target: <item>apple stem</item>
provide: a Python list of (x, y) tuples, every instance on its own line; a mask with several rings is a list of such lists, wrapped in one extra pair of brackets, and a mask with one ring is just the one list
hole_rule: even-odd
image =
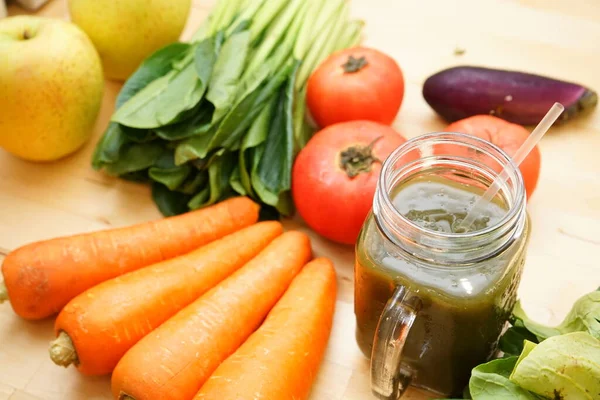
[(31, 38), (31, 34), (30, 34), (29, 30), (25, 29), (23, 33), (23, 39), (26, 40), (27, 40)]

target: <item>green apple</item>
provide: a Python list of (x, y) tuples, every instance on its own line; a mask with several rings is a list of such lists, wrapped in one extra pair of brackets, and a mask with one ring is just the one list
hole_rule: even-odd
[(0, 20), (0, 147), (22, 158), (34, 161), (49, 161), (58, 159), (76, 151), (90, 138), (102, 102), (104, 83), (101, 61), (93, 45), (85, 33), (72, 23), (62, 20), (30, 16), (16, 16)]
[(187, 20), (192, 0), (69, 0), (68, 3), (71, 20), (84, 30), (92, 40), (102, 59), (105, 75), (109, 78), (117, 80), (124, 80), (134, 72), (144, 59), (160, 48), (178, 40)]

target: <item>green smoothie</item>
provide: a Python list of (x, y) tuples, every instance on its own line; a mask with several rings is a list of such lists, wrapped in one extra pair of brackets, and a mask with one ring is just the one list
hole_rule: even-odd
[[(375, 330), (384, 307), (397, 285), (402, 285), (408, 289), (418, 304), (417, 316), (409, 333), (403, 350), (402, 361), (414, 371), (413, 384), (444, 395), (459, 395), (467, 384), (473, 367), (486, 361), (495, 351), (498, 338), (514, 305), (524, 259), (527, 231), (527, 225), (521, 238), (499, 253), (473, 265), (457, 265), (444, 262), (444, 254), (432, 265), (417, 260), (399, 251), (393, 251), (371, 216), (365, 225), (357, 246), (355, 273), (355, 311), (357, 323), (356, 335), (359, 346), (366, 356), (370, 357)], [(483, 194), (484, 188), (469, 185), (457, 179), (448, 179), (433, 174), (420, 176), (404, 182), (391, 193), (391, 198), (396, 209), (407, 218), (426, 230), (448, 233), (461, 232), (460, 224), (472, 204)], [(477, 231), (497, 224), (508, 212), (502, 198), (498, 197), (487, 206), (482, 216), (478, 217), (470, 230)]]

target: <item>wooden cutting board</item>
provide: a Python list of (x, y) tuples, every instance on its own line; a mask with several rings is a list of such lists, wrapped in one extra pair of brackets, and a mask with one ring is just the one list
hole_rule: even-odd
[[(408, 138), (442, 129), (444, 125), (422, 99), (421, 86), (426, 77), (439, 70), (453, 65), (470, 64), (517, 69), (575, 81), (600, 91), (600, 8), (595, 1), (531, 0), (466, 0), (444, 1), (352, 0), (353, 14), (367, 21), (365, 43), (391, 54), (401, 64), (406, 80), (405, 100), (394, 126)], [(529, 205), (533, 228), (526, 267), (519, 293), (526, 310), (542, 322), (559, 322), (576, 298), (600, 285), (600, 266), (597, 261), (600, 242), (600, 111), (590, 115), (550, 131), (541, 143), (543, 165), (539, 186)], [(3, 254), (28, 242), (62, 235), (130, 224), (160, 217), (146, 187), (109, 178), (90, 169), (90, 159), (94, 145), (107, 124), (120, 84), (108, 81), (103, 106), (92, 140), (77, 154), (56, 163), (36, 164), (21, 161), (0, 150), (0, 250)], [(91, 400), (110, 399), (109, 378), (83, 378), (75, 370), (56, 367), (47, 357), (47, 346), (52, 337), (52, 321), (26, 322), (15, 316), (7, 304), (0, 307), (0, 400)], [(354, 342), (353, 288), (353, 252), (351, 248), (335, 245), (312, 234), (315, 253), (333, 258), (338, 272), (339, 293), (334, 325), (327, 354), (310, 400), (370, 399), (368, 365)], [(188, 38), (208, 12), (214, 0), (196, 1), (183, 37)], [(65, 0), (53, 0), (37, 14), (68, 19)], [(286, 221), (287, 227), (309, 232), (300, 220)], [(427, 395), (411, 390), (406, 399), (425, 399)], [(24, 13), (14, 5), (9, 7), (9, 14)], [(454, 54), (457, 47), (466, 51), (461, 55)]]

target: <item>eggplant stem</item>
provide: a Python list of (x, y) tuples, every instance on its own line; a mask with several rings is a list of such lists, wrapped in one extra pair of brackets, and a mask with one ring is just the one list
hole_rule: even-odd
[(73, 364), (78, 364), (78, 357), (73, 343), (71, 339), (67, 333), (62, 330), (59, 335), (55, 340), (51, 342), (49, 350), (50, 357), (55, 364), (60, 366), (67, 367)]
[(9, 300), (8, 293), (6, 286), (4, 282), (0, 282), (0, 304), (2, 304), (4, 302)]

